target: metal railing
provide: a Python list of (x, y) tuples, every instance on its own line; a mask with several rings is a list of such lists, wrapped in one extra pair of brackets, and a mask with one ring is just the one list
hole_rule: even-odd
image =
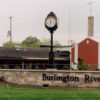
[[(0, 69), (30, 69), (34, 70), (35, 69), (39, 69), (43, 70), (49, 68), (50, 65), (47, 63), (39, 64), (41, 63), (34, 63), (36, 64), (32, 63), (26, 63), (22, 64), (24, 63), (20, 64), (13, 64), (9, 63), (11, 64), (0, 64)], [(79, 69), (78, 68), (78, 64), (60, 64), (56, 63), (58, 64), (55, 63), (53, 67), (54, 68), (55, 68), (59, 70), (81, 70)], [(99, 70), (100, 69), (100, 65), (96, 64), (84, 64), (84, 66), (88, 66), (89, 68), (89, 70)]]
[[(39, 63), (35, 64), (31, 64), (33, 63), (27, 64), (23, 63), (25, 64), (0, 64), (0, 69), (34, 69), (32, 70), (37, 69), (42, 69), (40, 70), (44, 69), (42, 70), (49, 68), (50, 65), (45, 63), (46, 64), (37, 64)], [(69, 70), (70, 68), (70, 64), (54, 64), (53, 68), (55, 68), (59, 70), (62, 69)]]

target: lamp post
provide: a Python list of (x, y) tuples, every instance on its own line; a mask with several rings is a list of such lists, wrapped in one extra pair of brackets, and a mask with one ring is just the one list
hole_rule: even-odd
[(49, 55), (49, 68), (54, 68), (54, 57), (53, 44), (53, 35), (54, 31), (58, 28), (58, 24), (57, 26), (58, 23), (56, 15), (55, 16), (54, 12), (50, 12), (47, 16), (45, 20), (45, 26), (49, 31), (51, 35), (51, 43)]

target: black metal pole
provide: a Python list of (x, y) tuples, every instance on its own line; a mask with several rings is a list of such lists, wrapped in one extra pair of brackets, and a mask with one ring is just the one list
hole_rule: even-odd
[[(46, 18), (45, 21), (45, 27), (50, 31), (51, 35), (51, 41), (49, 42), (51, 42), (49, 56), (49, 66), (47, 67), (51, 68), (55, 68), (54, 65), (54, 57), (53, 44), (53, 32), (58, 28), (57, 23), (57, 19), (56, 15), (52, 12), (50, 12)], [(54, 26), (53, 22), (54, 21), (55, 21), (55, 25)], [(52, 22), (52, 17), (54, 19)], [(47, 24), (48, 22), (49, 20), (49, 24)], [(52, 27), (52, 25), (53, 25), (53, 26)]]
[(49, 32), (51, 33), (51, 43), (49, 55), (49, 66), (50, 68), (54, 68), (54, 57), (53, 44), (53, 32)]
[(53, 33), (51, 33), (51, 52), (53, 52)]

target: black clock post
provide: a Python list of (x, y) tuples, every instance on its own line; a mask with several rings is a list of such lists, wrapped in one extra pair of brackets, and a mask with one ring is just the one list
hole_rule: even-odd
[(49, 68), (54, 68), (54, 56), (53, 43), (53, 35), (54, 31), (58, 28), (57, 22), (57, 18), (55, 14), (52, 12), (50, 12), (47, 16), (45, 20), (45, 27), (50, 31), (51, 37), (51, 42), (49, 56)]

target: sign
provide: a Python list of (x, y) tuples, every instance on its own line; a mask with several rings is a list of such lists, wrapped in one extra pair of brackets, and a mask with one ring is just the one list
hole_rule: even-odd
[[(70, 82), (79, 82), (80, 81), (80, 77), (76, 76), (69, 76), (71, 75), (61, 76), (56, 74), (50, 75), (48, 75), (44, 73), (43, 75), (42, 73), (42, 77), (43, 81), (62, 81), (63, 83)], [(88, 83), (86, 82), (92, 82), (90, 83), (95, 82), (100, 82), (100, 76), (95, 76), (86, 74), (85, 76), (84, 74), (84, 80), (83, 78), (84, 82)]]

